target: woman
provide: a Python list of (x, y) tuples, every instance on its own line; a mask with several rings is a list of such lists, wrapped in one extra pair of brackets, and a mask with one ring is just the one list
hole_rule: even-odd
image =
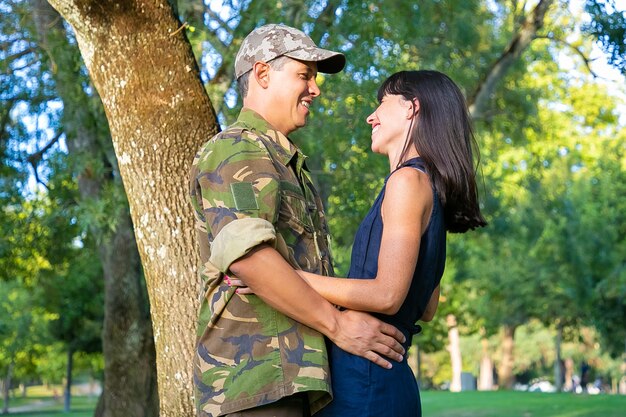
[[(472, 150), (475, 143), (464, 97), (452, 80), (439, 71), (399, 71), (384, 82), (378, 92), (379, 107), (366, 119), (372, 127), (372, 150), (389, 158), (390, 172), (378, 197), (359, 228), (354, 243), (348, 279), (329, 278), (299, 271), (301, 275), (315, 290), (332, 303), (350, 309), (368, 311), (402, 331), (406, 337), (405, 350), (411, 345), (411, 337), (419, 331), (418, 320), (431, 321), (437, 307), (440, 280), (443, 273), (446, 253), (446, 231), (461, 233), (486, 225), (479, 208)], [(421, 416), (421, 408), (417, 384), (406, 360), (388, 369), (384, 369), (363, 358), (352, 355), (333, 345), (329, 351), (334, 400), (315, 417)]]

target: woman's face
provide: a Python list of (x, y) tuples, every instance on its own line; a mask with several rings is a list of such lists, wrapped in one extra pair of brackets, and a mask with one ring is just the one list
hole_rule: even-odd
[(372, 126), (372, 132), (371, 136), (372, 142), (371, 147), (374, 152), (389, 156), (398, 156), (402, 152), (414, 112), (414, 106), (412, 102), (406, 100), (400, 95), (385, 95), (382, 99), (380, 104), (373, 113), (368, 116), (366, 122)]

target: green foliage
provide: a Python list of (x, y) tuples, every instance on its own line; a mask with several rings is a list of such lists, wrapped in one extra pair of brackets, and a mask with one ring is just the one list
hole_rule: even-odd
[(47, 330), (47, 325), (55, 317), (38, 306), (40, 300), (19, 281), (6, 281), (0, 280), (0, 293), (4, 295), (0, 300), (0, 378), (14, 375), (16, 377), (33, 378), (36, 374), (35, 356), (50, 339)]
[[(56, 189), (53, 180), (50, 192), (22, 201), (20, 206), (8, 207), (8, 213), (12, 216), (13, 232), (9, 237), (11, 255), (1, 259), (5, 267), (0, 278), (1, 292), (0, 330), (2, 347), (0, 356), (1, 374), (6, 376), (7, 368), (12, 363), (14, 377), (24, 381), (41, 378), (60, 383), (66, 360), (66, 349), (91, 352), (100, 350), (100, 337), (103, 309), (101, 267), (89, 243), (86, 247), (79, 226), (71, 220), (71, 207), (63, 206), (65, 199), (53, 200), (60, 194), (67, 192)], [(74, 183), (65, 183), (73, 188), (76, 192)]]

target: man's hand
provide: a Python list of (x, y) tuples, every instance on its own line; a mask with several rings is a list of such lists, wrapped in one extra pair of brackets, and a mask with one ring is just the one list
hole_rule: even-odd
[[(327, 335), (336, 345), (346, 351), (369, 360), (378, 365), (387, 369), (392, 367), (391, 363), (384, 358), (389, 358), (401, 362), (405, 351), (401, 344), (405, 341), (404, 335), (393, 326), (375, 318), (368, 313), (350, 310), (345, 310), (339, 314), (337, 333), (334, 337)], [(224, 279), (229, 286), (237, 287), (237, 294), (255, 294), (242, 280), (232, 276), (225, 275)]]
[(389, 369), (393, 366), (386, 358), (390, 358), (398, 362), (402, 362), (405, 351), (401, 344), (405, 341), (405, 336), (395, 327), (379, 320), (367, 313), (353, 310), (346, 310), (340, 313), (339, 326), (335, 335), (329, 337), (337, 346), (350, 353), (363, 357), (384, 368)]
[[(333, 342), (346, 351), (365, 358), (382, 367), (391, 368), (391, 363), (382, 356), (402, 362), (402, 356), (405, 352), (400, 343), (405, 341), (404, 335), (393, 326), (383, 322), (366, 313), (355, 311), (339, 311), (310, 287), (281, 256), (276, 250), (266, 245), (261, 245), (254, 250), (231, 264), (228, 275), (229, 285), (238, 287), (238, 293), (255, 294), (268, 304), (281, 312), (329, 337)], [(245, 290), (241, 285), (249, 287)]]

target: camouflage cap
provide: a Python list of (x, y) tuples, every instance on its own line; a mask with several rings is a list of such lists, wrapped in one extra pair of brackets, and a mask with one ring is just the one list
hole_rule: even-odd
[(344, 68), (346, 60), (344, 55), (340, 53), (318, 48), (311, 38), (301, 31), (291, 27), (280, 24), (268, 24), (255, 29), (243, 40), (235, 61), (235, 74), (237, 78), (251, 70), (255, 62), (260, 61), (267, 62), (282, 55), (299, 60), (317, 62), (318, 71), (325, 73), (338, 73)]

